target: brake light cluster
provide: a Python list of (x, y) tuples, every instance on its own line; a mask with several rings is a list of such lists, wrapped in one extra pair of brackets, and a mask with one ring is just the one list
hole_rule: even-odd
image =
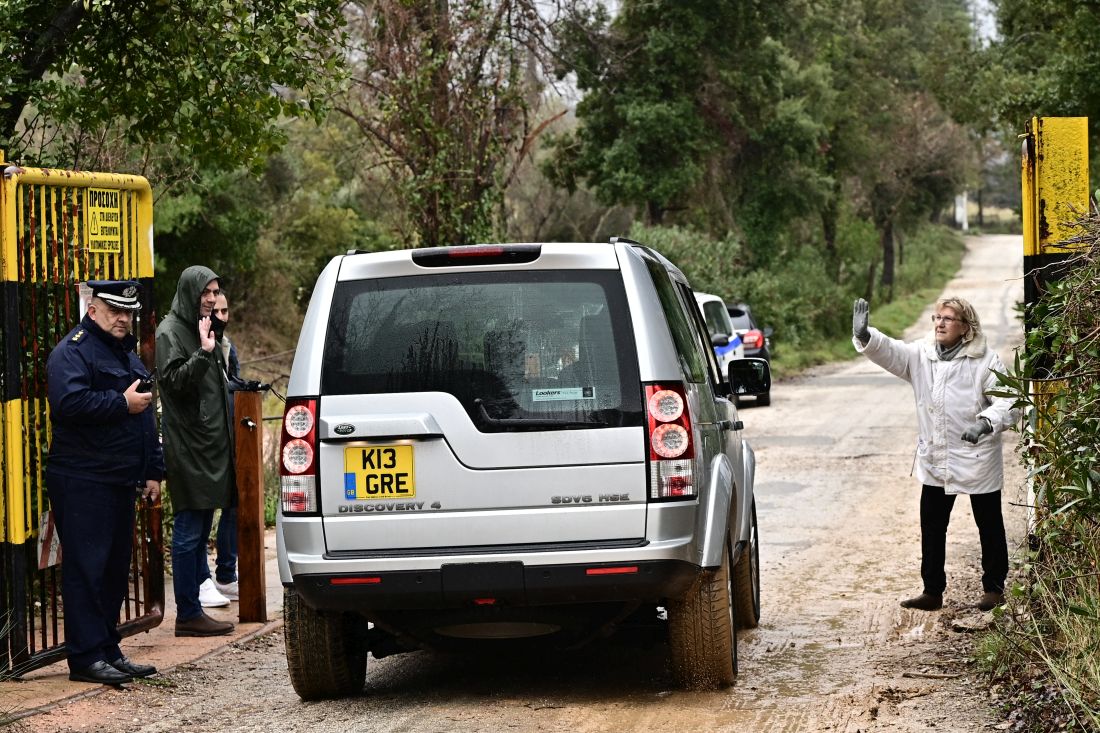
[(510, 244), (506, 245), (471, 245), (429, 248), (414, 250), (411, 256), (413, 262), (422, 267), (449, 267), (469, 265), (506, 264), (528, 263), (537, 260), (541, 254), (541, 244)]
[(744, 347), (752, 349), (758, 349), (763, 347), (765, 343), (765, 337), (762, 331), (758, 329), (751, 329), (741, 336)]
[(318, 510), (317, 493), (316, 419), (317, 399), (288, 399), (285, 407), (281, 433), (280, 456), (281, 509), (284, 514), (314, 513)]
[(684, 389), (681, 383), (669, 384), (653, 384), (645, 386), (645, 396), (647, 409), (649, 461), (650, 472), (649, 499), (682, 499), (693, 498), (696, 494), (693, 484), (693, 466), (694, 448), (691, 436), (691, 423)]

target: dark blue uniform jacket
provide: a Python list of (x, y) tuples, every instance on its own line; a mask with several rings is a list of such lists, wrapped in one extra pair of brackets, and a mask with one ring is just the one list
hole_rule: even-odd
[(153, 405), (139, 414), (129, 414), (123, 393), (136, 379), (149, 377), (149, 372), (134, 353), (136, 340), (131, 334), (120, 340), (99, 328), (90, 317), (86, 316), (52, 351), (47, 362), (48, 395), (53, 433), (46, 469), (48, 473), (86, 479), (92, 482), (125, 486), (144, 486), (147, 480), (163, 480), (165, 471), (162, 449), (157, 432)]

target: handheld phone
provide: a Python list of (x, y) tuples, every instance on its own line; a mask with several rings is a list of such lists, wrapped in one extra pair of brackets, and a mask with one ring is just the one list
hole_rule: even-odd
[(135, 391), (141, 393), (146, 393), (151, 392), (152, 387), (156, 377), (155, 371), (147, 378), (141, 379)]

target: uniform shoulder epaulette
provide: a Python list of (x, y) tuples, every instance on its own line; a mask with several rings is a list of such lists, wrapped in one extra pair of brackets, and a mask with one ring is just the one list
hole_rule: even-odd
[(82, 328), (74, 334), (71, 340), (75, 342), (79, 341), (82, 338), (86, 331)]

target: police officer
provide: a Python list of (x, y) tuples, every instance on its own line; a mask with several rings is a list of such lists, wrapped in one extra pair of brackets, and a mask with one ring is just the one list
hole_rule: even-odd
[(88, 281), (93, 294), (81, 323), (61, 340), (48, 357), (47, 371), (52, 437), (46, 468), (46, 486), (62, 547), (62, 590), (67, 654), (71, 680), (116, 685), (156, 673), (154, 666), (135, 663), (122, 654), (117, 624), (128, 587), (137, 490), (147, 501), (157, 501), (165, 471), (149, 390), (151, 376), (134, 352), (137, 340), (130, 332), (134, 314), (140, 309), (140, 284), (134, 281)]

